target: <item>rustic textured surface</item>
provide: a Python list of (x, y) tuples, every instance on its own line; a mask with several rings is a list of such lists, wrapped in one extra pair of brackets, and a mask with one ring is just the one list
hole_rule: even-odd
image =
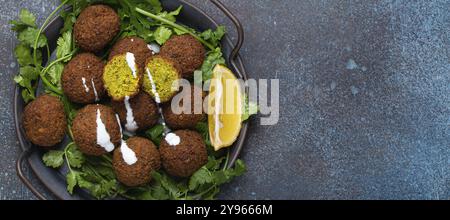
[[(450, 27), (449, 0), (422, 1), (392, 0), (347, 1), (329, 0), (295, 0), (273, 1), (253, 0), (249, 1), (223, 0), (245, 25), (246, 40), (241, 53), (252, 78), (279, 78), (281, 89), (281, 117), (278, 125), (267, 127), (258, 126), (259, 119), (252, 120), (249, 137), (242, 157), (247, 163), (249, 170), (245, 176), (224, 187), (222, 197), (228, 199), (450, 199), (450, 66), (449, 61)], [(13, 33), (9, 29), (8, 20), (15, 18), (20, 8), (27, 7), (39, 15), (41, 21), (55, 6), (55, 1), (12, 1), (0, 0), (1, 33), (0, 83), (0, 199), (34, 199), (33, 195), (23, 186), (15, 175), (14, 162), (20, 151), (15, 136), (11, 103), (14, 86), (12, 79), (18, 68), (11, 51), (16, 43)], [(189, 0), (209, 12), (221, 23), (230, 24), (211, 3), (203, 0)]]

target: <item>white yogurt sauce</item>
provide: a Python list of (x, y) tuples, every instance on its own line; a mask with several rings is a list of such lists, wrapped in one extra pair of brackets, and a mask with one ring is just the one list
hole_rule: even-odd
[(85, 77), (82, 77), (82, 83), (86, 93), (88, 93), (90, 91), (88, 86), (86, 85), (86, 81)]
[[(137, 158), (135, 152), (131, 149), (128, 146), (124, 140), (121, 140), (121, 148), (120, 148), (122, 155), (123, 160), (129, 165), (132, 165), (137, 162)], [(116, 119), (120, 129), (120, 133), (122, 139), (123, 137), (121, 123), (118, 114), (116, 114)]]
[(138, 126), (134, 118), (133, 111), (133, 109), (132, 109), (129, 101), (130, 97), (128, 96), (126, 96), (124, 100), (124, 104), (126, 109), (126, 122), (125, 127), (128, 131), (133, 132), (135, 132), (138, 128)]
[(220, 114), (220, 110), (222, 101), (221, 102), (222, 98), (223, 94), (222, 95), (223, 86), (221, 80), (217, 80), (215, 99), (215, 128), (214, 133), (216, 141), (219, 143), (221, 142), (219, 132), (221, 127), (223, 127), (222, 123), (220, 121), (220, 117), (219, 119)]
[(100, 109), (97, 109), (96, 119), (97, 129), (96, 127), (97, 139), (97, 144), (104, 148), (107, 152), (110, 152), (114, 150), (114, 145), (111, 141), (109, 133), (108, 133), (104, 124), (101, 119), (101, 114)]
[(128, 165), (132, 165), (138, 161), (136, 160), (138, 160), (134, 151), (128, 147), (128, 146), (125, 141), (122, 140), (121, 147), (120, 149), (122, 154), (123, 159)]
[(161, 103), (159, 95), (156, 89), (156, 85), (152, 77), (150, 70), (147, 67), (146, 70), (152, 89), (152, 93), (154, 94), (155, 98), (155, 102), (159, 104)]
[(95, 87), (95, 85), (93, 79), (91, 79), (91, 84), (93, 88), (93, 91), (95, 96), (95, 100), (96, 102), (100, 100), (99, 99), (97, 91)]
[(179, 144), (181, 140), (179, 136), (178, 136), (174, 133), (168, 133), (165, 137), (166, 142), (170, 145), (173, 146), (177, 146)]
[(160, 47), (159, 45), (155, 43), (150, 43), (152, 44), (148, 44), (147, 46), (150, 51), (151, 49), (151, 51), (153, 55), (158, 54), (160, 51)]
[(136, 68), (135, 57), (133, 53), (131, 53), (127, 52), (126, 55), (126, 60), (128, 65), (132, 72), (133, 77), (135, 78), (137, 77), (136, 72)]

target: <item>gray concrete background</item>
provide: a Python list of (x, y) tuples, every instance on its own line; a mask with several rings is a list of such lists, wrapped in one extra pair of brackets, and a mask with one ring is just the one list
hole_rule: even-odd
[[(280, 120), (277, 125), (268, 127), (258, 125), (259, 119), (252, 119), (249, 136), (242, 158), (246, 161), (249, 170), (247, 174), (223, 188), (222, 198), (229, 199), (450, 199), (450, 193), (450, 19), (450, 1), (446, 0), (367, 0), (363, 1), (313, 0), (251, 0), (247, 1), (222, 0), (240, 19), (245, 27), (246, 40), (241, 53), (252, 78), (280, 78)], [(14, 169), (14, 162), (20, 151), (13, 126), (12, 99), (14, 84), (12, 80), (17, 71), (17, 65), (11, 53), (16, 43), (14, 35), (9, 29), (8, 20), (16, 18), (20, 8), (26, 7), (38, 15), (41, 21), (56, 6), (56, 1), (22, 1), (0, 0), (0, 52), (0, 76), (3, 80), (0, 84), (0, 199), (31, 199), (35, 198), (17, 178)], [(214, 15), (220, 23), (231, 25), (210, 2), (203, 0), (189, 0)]]

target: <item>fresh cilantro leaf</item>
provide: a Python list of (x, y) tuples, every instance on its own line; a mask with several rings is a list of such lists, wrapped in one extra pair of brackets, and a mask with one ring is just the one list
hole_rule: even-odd
[(35, 26), (36, 18), (29, 10), (25, 9), (21, 9), (19, 16), (19, 18), (22, 23), (27, 25), (33, 27)]
[[(62, 35), (57, 41), (57, 45), (56, 54), (57, 58), (62, 58), (71, 54), (72, 50), (72, 30), (71, 32), (70, 30), (66, 32), (62, 34)], [(65, 58), (67, 59), (62, 60), (62, 62), (67, 62), (72, 58), (70, 57)]]
[(151, 12), (156, 13), (160, 13), (162, 10), (163, 9), (160, 1), (158, 0), (146, 0), (146, 4), (147, 2), (150, 7), (151, 5)]
[[(18, 37), (19, 41), (20, 41), (26, 45), (31, 47), (34, 48), (35, 40), (39, 32), (39, 31), (37, 28), (29, 27), (19, 33)], [(37, 44), (37, 48), (41, 48), (47, 45), (47, 39), (44, 34), (40, 34), (38, 40)]]
[(218, 64), (225, 64), (225, 59), (224, 59), (220, 48), (219, 47), (214, 50), (209, 52), (208, 52), (207, 56), (201, 68), (202, 73), (203, 81), (206, 81), (212, 78), (212, 72), (214, 67)]
[(78, 149), (76, 146), (77, 145), (73, 145), (66, 150), (66, 155), (68, 160), (71, 167), (80, 168), (83, 164), (85, 160), (84, 155)]
[(200, 122), (196, 124), (195, 129), (196, 130), (201, 134), (204, 140), (206, 145), (209, 147), (211, 146), (211, 143), (209, 135), (209, 130), (207, 122)]
[(64, 153), (64, 151), (52, 150), (44, 154), (42, 159), (45, 165), (49, 167), (55, 168), (59, 168), (64, 162), (64, 157), (63, 159)]
[(209, 29), (203, 32), (198, 36), (202, 37), (205, 40), (210, 42), (214, 47), (218, 47), (221, 40), (225, 34), (226, 32), (226, 30), (224, 26), (217, 26), (219, 27), (215, 30), (217, 31), (211, 31), (213, 30)]
[(61, 76), (64, 69), (64, 65), (60, 62), (59, 62), (50, 67), (50, 68), (47, 73), (47, 74), (50, 78), (50, 80), (54, 85), (58, 85), (59, 89), (61, 87), (60, 83), (61, 79)]
[(190, 190), (194, 190), (198, 188), (201, 185), (214, 182), (214, 179), (211, 173), (206, 167), (202, 167), (191, 176), (189, 182), (189, 188)]
[(155, 30), (154, 35), (153, 33), (156, 42), (161, 45), (165, 43), (171, 36), (173, 31), (168, 28), (163, 26), (160, 26)]
[(146, 136), (152, 140), (155, 144), (159, 146), (160, 143), (163, 137), (164, 127), (163, 125), (158, 124), (145, 132)]
[(78, 173), (74, 171), (70, 171), (67, 175), (66, 177), (67, 185), (67, 191), (71, 194), (73, 194), (73, 190), (76, 185), (77, 185), (78, 181)]
[(33, 64), (33, 56), (32, 58), (30, 47), (27, 46), (23, 44), (18, 44), (15, 49), (15, 51), (14, 49), (15, 55), (20, 66), (26, 66), (32, 64)]
[(14, 20), (9, 23), (13, 25), (12, 30), (19, 32), (23, 31), (25, 28), (30, 27), (36, 27), (35, 23), (36, 19), (34, 15), (29, 11), (26, 9), (22, 9), (19, 14), (19, 20), (17, 21)]
[(176, 10), (169, 12), (167, 12), (165, 11), (158, 14), (157, 15), (163, 18), (172, 22), (175, 22), (176, 20), (176, 16), (181, 12), (182, 8), (182, 6), (179, 6)]

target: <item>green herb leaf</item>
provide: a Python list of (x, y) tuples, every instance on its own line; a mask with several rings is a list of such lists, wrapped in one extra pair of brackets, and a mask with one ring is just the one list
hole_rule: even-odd
[(159, 146), (160, 143), (163, 137), (164, 127), (163, 125), (158, 124), (145, 132), (146, 136), (152, 140), (155, 144)]
[[(39, 31), (37, 28), (29, 27), (19, 33), (18, 37), (19, 41), (20, 41), (26, 45), (31, 47), (34, 48), (34, 46), (35, 40), (39, 32)], [(37, 43), (37, 48), (41, 48), (47, 45), (47, 39), (44, 34), (40, 34)]]
[[(57, 58), (62, 58), (71, 54), (72, 52), (72, 31), (68, 31), (62, 34), (62, 36), (58, 38), (57, 42), (57, 46), (56, 53)], [(67, 57), (67, 58), (62, 60), (62, 62), (68, 62), (71, 58), (72, 57)]]
[(189, 182), (189, 188), (190, 190), (194, 190), (198, 188), (201, 185), (214, 182), (214, 179), (211, 173), (206, 167), (202, 167), (191, 176)]
[(67, 184), (67, 191), (71, 194), (73, 194), (73, 190), (76, 185), (77, 185), (78, 179), (78, 173), (73, 171), (71, 171), (67, 174), (66, 178)]
[(212, 72), (214, 67), (218, 64), (225, 64), (225, 59), (224, 59), (220, 48), (216, 48), (215, 50), (209, 52), (201, 68), (202, 73), (203, 81), (206, 81), (212, 78)]
[(32, 64), (33, 64), (33, 58), (31, 54), (31, 48), (23, 44), (18, 44), (15, 49), (15, 51), (14, 49), (15, 55), (20, 66), (26, 66)]
[(61, 80), (61, 76), (64, 69), (64, 65), (60, 62), (59, 62), (55, 64), (48, 70), (47, 74), (50, 78), (51, 83), (58, 86), (58, 88), (61, 88), (60, 82)]
[(172, 33), (172, 31), (170, 29), (163, 26), (161, 26), (157, 28), (154, 33), (154, 38), (158, 44), (162, 45), (163, 44), (171, 37)]
[(169, 12), (164, 12), (157, 14), (159, 16), (170, 21), (175, 22), (176, 20), (176, 16), (181, 12), (182, 8), (182, 6), (179, 6), (176, 10)]
[(244, 101), (244, 103), (243, 108), (244, 108), (242, 117), (242, 121), (245, 121), (249, 119), (250, 117), (251, 116), (257, 114), (259, 110), (259, 108), (257, 104), (248, 100), (248, 96), (245, 96)]
[(205, 40), (210, 42), (214, 47), (218, 47), (221, 40), (225, 34), (226, 32), (225, 26), (217, 26), (219, 27), (215, 30), (217, 31), (211, 31), (213, 30), (209, 29), (203, 32), (198, 36), (202, 37)]
[(34, 15), (29, 11), (26, 9), (22, 9), (19, 14), (19, 20), (17, 21), (14, 20), (9, 23), (13, 25), (12, 30), (19, 32), (23, 31), (25, 28), (30, 27), (36, 27), (35, 23), (36, 19)]
[(78, 149), (74, 143), (73, 145), (66, 150), (66, 155), (69, 161), (70, 166), (73, 167), (77, 168), (81, 168), (85, 160), (84, 155)]
[(45, 165), (49, 167), (56, 168), (57, 168), (61, 167), (64, 162), (64, 157), (63, 159), (64, 153), (64, 151), (52, 150), (50, 151), (49, 151), (44, 154), (42, 159)]

